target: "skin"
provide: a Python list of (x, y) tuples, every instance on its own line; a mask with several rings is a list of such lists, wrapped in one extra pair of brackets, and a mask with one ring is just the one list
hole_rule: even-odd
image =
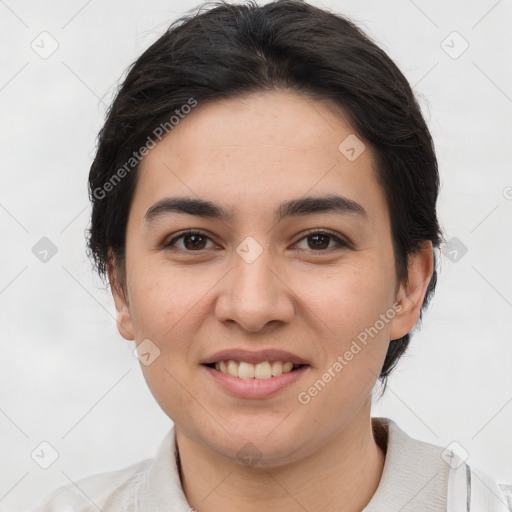
[[(333, 104), (285, 92), (259, 93), (198, 106), (143, 159), (127, 225), (126, 254), (126, 282), (115, 281), (115, 260), (108, 266), (120, 332), (127, 340), (150, 340), (160, 349), (160, 356), (142, 370), (153, 396), (174, 423), (182, 466), (184, 490), (190, 505), (200, 512), (278, 510), (359, 511), (369, 502), (379, 483), (386, 457), (373, 438), (370, 414), (371, 394), (391, 339), (401, 338), (415, 325), (433, 268), (432, 247), (428, 241), (409, 260), (408, 282), (397, 283), (387, 203), (374, 171), (374, 155), (369, 145), (355, 161), (349, 161), (337, 146), (353, 132), (342, 111)], [(199, 363), (218, 350), (237, 347), (252, 350), (279, 348), (298, 354), (310, 363), (308, 371), (297, 383), (265, 399), (241, 399), (224, 392)], [(319, 213), (274, 221), (273, 212), (281, 202), (307, 196), (322, 196), (337, 193), (361, 204), (368, 215)], [(166, 213), (147, 223), (145, 212), (160, 199), (173, 196), (188, 196), (216, 201), (234, 212), (230, 222), (177, 213)], [(299, 403), (296, 395), (312, 386), (364, 330), (372, 325), (397, 302), (394, 318), (306, 405)], [(254, 238), (264, 251), (249, 265), (235, 250), (248, 235)], [(340, 246), (328, 236), (319, 250), (309, 232), (328, 229), (352, 245)], [(200, 238), (199, 250), (183, 237), (172, 246), (163, 245), (187, 229), (201, 230), (206, 238)], [(262, 456), (255, 465), (244, 464), (236, 453), (250, 441)]]

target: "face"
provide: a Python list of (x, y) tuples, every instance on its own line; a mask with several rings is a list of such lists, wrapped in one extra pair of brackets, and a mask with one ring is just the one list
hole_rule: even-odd
[[(332, 104), (282, 92), (271, 92), (199, 105), (143, 159), (127, 225), (126, 250), (126, 293), (114, 290), (120, 333), (144, 347), (141, 368), (154, 397), (182, 434), (214, 452), (236, 461), (239, 450), (249, 441), (260, 450), (263, 465), (291, 462), (315, 452), (348, 427), (367, 402), (381, 368), (389, 341), (407, 334), (416, 321), (430, 268), (425, 264), (410, 265), (419, 269), (422, 285), (409, 289), (397, 283), (388, 209), (382, 189), (377, 182), (372, 149), (354, 134), (342, 112)], [(301, 362), (301, 368), (269, 379), (247, 379), (230, 376), (205, 365), (230, 359), (263, 363), (255, 366), (242, 364), (240, 371), (247, 377), (255, 367), (259, 376), (279, 367), (274, 361)], [(176, 198), (214, 203), (215, 207), (177, 204)], [(237, 349), (246, 353), (215, 355)]]

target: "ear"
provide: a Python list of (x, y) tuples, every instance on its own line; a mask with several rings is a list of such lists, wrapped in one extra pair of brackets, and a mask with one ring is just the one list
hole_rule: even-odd
[(116, 318), (117, 328), (121, 336), (127, 340), (134, 340), (133, 327), (129, 305), (129, 301), (127, 299), (127, 292), (123, 287), (117, 274), (118, 270), (115, 259), (112, 255), (107, 264), (107, 269), (109, 281), (116, 308)]
[(408, 259), (408, 276), (406, 281), (401, 284), (397, 294), (395, 310), (396, 314), (392, 321), (391, 326), (390, 339), (398, 339), (404, 336), (413, 329), (418, 320), (423, 302), (434, 268), (433, 248), (431, 241), (428, 240), (423, 242), (417, 252), (410, 255)]

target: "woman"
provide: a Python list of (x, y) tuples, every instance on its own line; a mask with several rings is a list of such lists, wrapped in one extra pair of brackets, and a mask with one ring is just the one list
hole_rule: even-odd
[(135, 341), (144, 376), (154, 397), (174, 424), (155, 458), (120, 471), (91, 477), (58, 490), (46, 499), (39, 510), (166, 510), (207, 512), (221, 510), (427, 511), (507, 511), (506, 498), (493, 479), (474, 471), (452, 452), (412, 439), (389, 419), (371, 417), (371, 396), (378, 379), (383, 383), (407, 347), (411, 333), (436, 287), (435, 252), (442, 240), (436, 213), (439, 180), (432, 140), (408, 82), (389, 57), (347, 19), (296, 0), (282, 0), (261, 6), (220, 4), (176, 21), (133, 65), (108, 114), (88, 180), (93, 207), (89, 246), (100, 274), (108, 276), (116, 306), (118, 330), (124, 338)]

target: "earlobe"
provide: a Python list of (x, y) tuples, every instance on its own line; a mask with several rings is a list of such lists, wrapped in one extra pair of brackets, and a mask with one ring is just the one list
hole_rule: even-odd
[(410, 255), (408, 261), (408, 274), (407, 281), (401, 284), (396, 299), (396, 314), (392, 322), (390, 335), (392, 340), (401, 338), (411, 331), (416, 324), (420, 315), (421, 308), (434, 268), (434, 262), (432, 242), (427, 240), (423, 242), (417, 252)]
[(129, 305), (125, 291), (121, 285), (116, 275), (115, 265), (115, 261), (112, 257), (107, 265), (107, 269), (109, 281), (116, 308), (116, 322), (118, 331), (123, 338), (130, 341), (135, 339), (133, 331), (133, 327)]

